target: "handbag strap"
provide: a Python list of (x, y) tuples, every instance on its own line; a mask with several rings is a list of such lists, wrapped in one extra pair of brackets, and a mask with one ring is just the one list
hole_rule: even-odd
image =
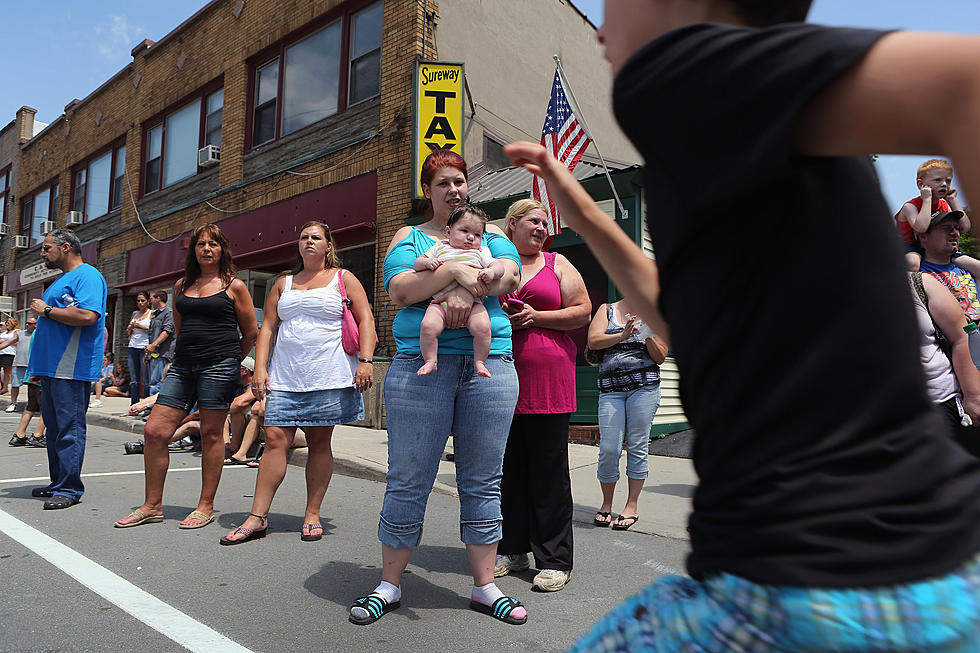
[(945, 334), (935, 322), (929, 309), (928, 297), (923, 284), (921, 271), (915, 271), (908, 273), (912, 286), (926, 310), (934, 327), (937, 343), (945, 353), (950, 347), (948, 339)]
[(343, 274), (344, 270), (340, 269), (338, 272), (338, 285), (342, 300), (347, 306), (349, 308), (351, 304), (346, 292), (343, 280)]

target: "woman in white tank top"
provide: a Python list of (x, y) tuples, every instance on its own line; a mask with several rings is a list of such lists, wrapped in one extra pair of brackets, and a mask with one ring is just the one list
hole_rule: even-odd
[[(320, 508), (333, 471), (331, 440), (334, 425), (363, 419), (363, 402), (360, 393), (372, 386), (372, 358), (376, 342), (373, 316), (363, 287), (353, 274), (340, 268), (329, 226), (313, 220), (303, 226), (298, 243), (298, 262), (290, 273), (277, 279), (267, 298), (257, 344), (252, 389), (258, 401), (265, 401), (266, 448), (260, 463), (251, 512), (245, 522), (221, 539), (221, 544), (234, 545), (264, 536), (267, 528), (267, 517), (274, 495), (286, 472), (286, 455), (300, 426), (304, 429), (309, 449), (307, 464), (307, 503), (301, 537), (304, 542), (321, 539)], [(360, 355), (346, 354), (341, 343), (341, 326), (344, 309), (338, 283), (340, 274), (359, 328)], [(278, 337), (270, 369), (266, 370), (274, 334)]]
[(145, 348), (149, 343), (148, 331), (152, 314), (150, 307), (148, 292), (142, 291), (136, 295), (137, 310), (133, 312), (127, 331), (130, 337), (127, 350), (131, 385), (130, 391), (131, 405), (146, 397), (146, 389), (148, 385), (148, 367), (144, 361)]

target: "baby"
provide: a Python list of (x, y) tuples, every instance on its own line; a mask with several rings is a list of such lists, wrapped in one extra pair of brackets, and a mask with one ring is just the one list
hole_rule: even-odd
[[(470, 206), (463, 206), (454, 210), (449, 217), (446, 229), (448, 240), (438, 242), (415, 260), (414, 271), (434, 270), (444, 263), (459, 262), (481, 270), (477, 277), (481, 282), (490, 283), (501, 278), (505, 271), (502, 262), (495, 260), (487, 247), (481, 246), (487, 220), (485, 215), (480, 209)], [(433, 301), (428, 307), (421, 321), (420, 346), (425, 363), (416, 373), (420, 376), (427, 375), (437, 370), (438, 338), (446, 326), (446, 303)], [(473, 337), (474, 369), (479, 376), (490, 378), (491, 374), (486, 366), (491, 344), (491, 328), (490, 317), (480, 298), (476, 297), (466, 326)], [(432, 297), (434, 299), (455, 288), (458, 284), (454, 282)]]

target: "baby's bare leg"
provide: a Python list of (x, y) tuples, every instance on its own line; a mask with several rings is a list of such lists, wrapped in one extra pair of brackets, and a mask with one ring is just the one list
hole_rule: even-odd
[(480, 376), (490, 378), (491, 374), (486, 366), (491, 344), (491, 324), (488, 312), (482, 302), (478, 300), (473, 305), (467, 325), (469, 331), (473, 337), (474, 359), (474, 370)]
[(430, 303), (421, 321), (420, 338), (420, 347), (425, 363), (416, 373), (420, 376), (427, 375), (437, 370), (438, 338), (445, 327), (445, 311), (441, 304)]

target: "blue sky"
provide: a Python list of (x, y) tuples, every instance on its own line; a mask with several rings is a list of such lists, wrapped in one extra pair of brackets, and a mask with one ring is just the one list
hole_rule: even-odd
[[(24, 104), (38, 109), (37, 119), (47, 123), (57, 119), (73, 98), (83, 98), (131, 61), (130, 50), (145, 38), (160, 39), (206, 4), (205, 0), (88, 0), (84, 1), (52, 0), (39, 6), (29, 2), (4, 3), (4, 24), (8, 26), (0, 40), (0, 61), (4, 61), (5, 85), (0, 100), (0, 127), (13, 120), (17, 109)], [(931, 4), (916, 0), (815, 0), (809, 20), (826, 24), (962, 32), (980, 34), (980, 15), (976, 0), (946, 0)], [(916, 166), (928, 153), (912, 157), (883, 157), (878, 166), (886, 198), (895, 207), (915, 195), (914, 179)], [(602, 24), (602, 0), (572, 0), (597, 26)]]

